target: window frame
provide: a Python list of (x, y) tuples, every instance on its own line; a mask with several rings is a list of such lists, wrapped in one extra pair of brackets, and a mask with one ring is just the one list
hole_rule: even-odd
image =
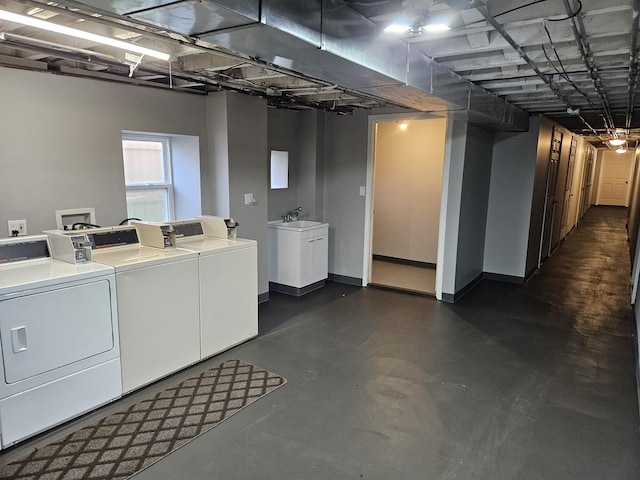
[[(122, 132), (121, 141), (162, 142), (162, 157), (165, 182), (157, 182), (128, 184), (125, 176), (125, 191), (139, 191), (162, 190), (166, 191), (168, 218), (166, 221), (173, 221), (175, 218), (175, 208), (172, 159), (171, 152), (171, 137), (166, 135), (159, 135), (128, 132)], [(124, 147), (122, 147), (123, 155), (123, 169), (124, 167)]]

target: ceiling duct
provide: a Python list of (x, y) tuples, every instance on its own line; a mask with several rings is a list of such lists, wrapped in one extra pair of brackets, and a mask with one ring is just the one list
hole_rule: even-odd
[(85, 0), (79, 2), (152, 24), (257, 58), (263, 61), (353, 90), (367, 93), (416, 110), (442, 115), (452, 115), (493, 130), (504, 131), (524, 131), (528, 129), (528, 114), (495, 95), (473, 84), (419, 52), (412, 50), (409, 44), (385, 35), (380, 27), (353, 9), (343, 0), (221, 0), (177, 1), (139, 0), (115, 0), (108, 2)]

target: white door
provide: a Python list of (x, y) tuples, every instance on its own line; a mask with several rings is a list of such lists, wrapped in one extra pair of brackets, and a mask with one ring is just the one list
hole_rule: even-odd
[(628, 190), (632, 156), (631, 155), (606, 152), (602, 159), (601, 176), (598, 198), (598, 205), (627, 206), (628, 200)]

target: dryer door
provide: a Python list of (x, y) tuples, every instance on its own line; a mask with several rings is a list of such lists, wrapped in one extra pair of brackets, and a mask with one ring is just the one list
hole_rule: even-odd
[(68, 365), (112, 349), (114, 345), (111, 304), (110, 285), (106, 279), (72, 286), (54, 288), (29, 295), (9, 298), (0, 301), (0, 335), (5, 383), (10, 384)]

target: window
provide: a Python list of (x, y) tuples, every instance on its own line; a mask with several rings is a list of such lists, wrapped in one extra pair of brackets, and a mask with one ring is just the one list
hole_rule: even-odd
[(146, 221), (166, 221), (173, 220), (174, 216), (170, 137), (136, 135), (129, 134), (123, 135), (122, 140), (126, 193), (127, 213), (128, 217), (139, 218)]

